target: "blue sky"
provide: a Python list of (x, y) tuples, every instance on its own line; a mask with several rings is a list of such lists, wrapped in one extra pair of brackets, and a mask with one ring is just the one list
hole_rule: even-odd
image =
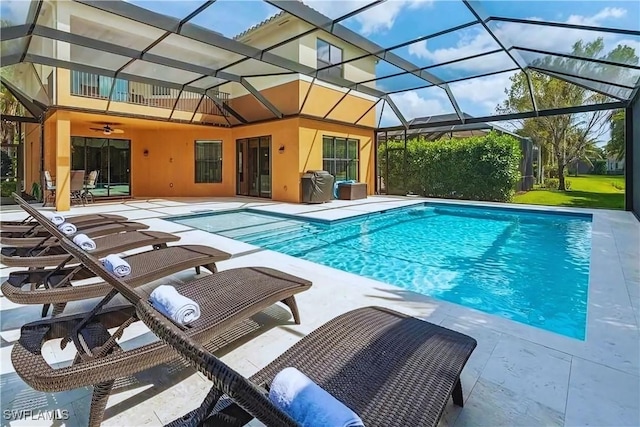
[[(389, 0), (341, 22), (347, 27), (386, 48), (392, 47), (420, 37), (473, 21), (474, 17), (461, 0)], [(598, 27), (609, 27), (640, 30), (640, 1), (546, 1), (483, 1), (479, 3), (489, 15), (580, 24)], [(607, 49), (612, 49), (619, 43), (630, 45), (640, 54), (640, 37), (607, 34), (595, 31), (581, 31), (521, 24), (495, 22), (491, 27), (505, 44), (559, 52), (570, 52), (572, 44), (578, 40), (590, 41), (602, 35)], [(445, 62), (498, 49), (498, 45), (480, 25), (474, 25), (459, 31), (395, 49), (394, 52), (419, 67), (433, 66)], [(219, 0), (190, 21), (196, 24), (232, 37), (279, 12), (277, 8), (259, 0)], [(378, 83), (380, 89), (391, 91), (405, 91), (391, 96), (406, 118), (453, 112), (453, 108), (444, 91), (436, 87), (417, 89), (426, 82), (410, 75), (386, 78)], [(462, 110), (473, 115), (487, 115), (495, 112), (496, 105), (503, 101), (505, 88), (509, 85), (509, 78), (514, 72), (504, 73), (449, 84)], [(503, 51), (472, 60), (431, 68), (429, 72), (444, 80), (454, 80), (514, 68), (514, 64)], [(136, 5), (177, 18), (183, 18), (203, 4), (203, 0), (160, 1), (156, 0), (128, 0)], [(302, 0), (334, 20), (367, 4), (368, 0)], [(24, 20), (29, 2), (25, 0), (12, 1), (2, 0), (0, 11), (3, 17), (19, 22)], [(376, 69), (377, 76), (388, 76), (401, 70), (381, 60)], [(398, 124), (397, 120), (387, 107), (382, 119), (384, 124)], [(640, 75), (628, 75), (626, 83), (635, 81)]]

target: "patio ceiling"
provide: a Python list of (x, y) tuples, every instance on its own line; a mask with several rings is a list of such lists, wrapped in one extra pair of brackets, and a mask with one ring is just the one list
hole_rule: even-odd
[[(463, 82), (479, 84), (488, 77), (525, 72), (531, 110), (515, 115), (497, 115), (473, 118), (479, 122), (624, 107), (634, 98), (640, 85), (640, 66), (636, 63), (578, 55), (561, 46), (551, 47), (537, 42), (536, 31), (549, 27), (576, 41), (600, 36), (624, 38), (640, 45), (639, 28), (615, 28), (577, 23), (523, 18), (500, 13), (505, 2), (458, 0), (450, 2), (442, 12), (459, 16), (459, 22), (445, 29), (426, 25), (406, 32), (406, 39), (399, 42), (359, 34), (353, 22), (383, 6), (385, 1), (345, 1), (338, 7), (323, 7), (320, 0), (266, 0), (259, 5), (268, 10), (266, 21), (249, 28), (223, 26), (217, 17), (232, 5), (236, 14), (256, 8), (256, 1), (213, 0), (205, 1), (158, 1), (88, 0), (60, 1), (58, 7), (74, 7), (73, 25), (48, 16), (44, 11), (53, 9), (52, 1), (32, 0), (30, 4), (12, 15), (10, 22), (3, 18), (0, 36), (2, 69), (39, 74), (34, 64), (52, 69), (57, 67), (114, 78), (109, 98), (114, 96), (115, 77), (175, 89), (179, 98), (187, 93), (210, 99), (241, 123), (248, 121), (219, 98), (217, 89), (228, 83), (240, 84), (275, 117), (282, 118), (284, 114), (251, 82), (258, 78), (271, 75), (307, 75), (313, 82), (322, 81), (378, 99), (379, 121), (388, 107), (398, 119), (398, 128), (411, 129), (411, 111), (398, 102), (409, 92), (434, 94), (449, 104), (448, 108), (455, 118), (438, 126), (467, 122), (466, 110), (455, 87)], [(285, 58), (279, 54), (299, 39), (311, 33), (339, 40), (362, 54), (319, 69)], [(600, 104), (541, 109), (532, 89), (531, 71), (539, 72), (606, 96)], [(408, 53), (430, 44), (454, 43), (466, 31), (472, 30), (489, 40), (484, 48), (443, 60), (423, 60)], [(244, 42), (261, 25), (281, 16), (295, 17), (304, 23), (296, 34), (287, 33), (265, 46), (256, 47)], [(348, 64), (376, 60), (376, 79), (351, 81), (326, 71)], [(49, 102), (37, 88), (17, 87), (39, 104)], [(438, 10), (416, 9), (412, 13), (424, 13), (425, 22), (438, 16)], [(43, 49), (45, 43), (63, 42), (65, 48)], [(3, 82), (19, 86), (9, 73), (3, 73)], [(514, 40), (508, 36), (515, 31), (532, 35)], [(471, 63), (483, 63), (482, 71), (464, 66)], [(83, 21), (85, 15), (97, 16), (99, 22)]]

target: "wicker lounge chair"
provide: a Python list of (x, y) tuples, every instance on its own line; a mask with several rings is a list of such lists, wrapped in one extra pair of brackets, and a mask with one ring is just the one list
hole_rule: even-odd
[[(68, 217), (67, 220), (77, 226), (93, 224), (100, 224), (121, 221), (127, 221), (127, 218), (123, 216), (110, 214), (87, 214)], [(29, 216), (21, 221), (0, 221), (0, 231), (4, 232), (27, 233), (31, 231), (35, 227), (37, 227), (41, 224), (37, 221), (33, 220), (33, 217)]]
[[(96, 256), (101, 256), (149, 246), (156, 248), (166, 247), (166, 243), (179, 241), (179, 237), (165, 232), (147, 231), (130, 231), (132, 232), (112, 234), (93, 239), (97, 247), (93, 252)], [(10, 267), (21, 267), (38, 268), (58, 266), (69, 258), (69, 254), (59, 245), (59, 241), (55, 239), (50, 245), (44, 245), (32, 248), (4, 247), (0, 250), (0, 263)]]
[[(65, 239), (62, 244), (90, 269), (105, 279), (135, 307), (135, 317), (143, 321), (165, 344), (160, 345), (163, 350), (170, 347), (213, 382), (213, 386), (200, 407), (168, 425), (214, 425), (237, 426), (256, 418), (268, 426), (297, 426), (296, 422), (269, 400), (267, 389), (275, 374), (286, 367), (294, 366), (361, 416), (367, 427), (437, 426), (450, 397), (456, 405), (464, 406), (460, 375), (463, 368), (477, 344), (472, 337), (387, 309), (374, 307), (361, 308), (341, 315), (312, 332), (248, 380), (230, 368), (214, 356), (201, 344), (205, 341), (199, 332), (180, 327), (154, 309), (146, 295), (107, 273), (91, 256), (82, 253)], [(70, 383), (77, 387), (94, 383), (94, 398), (92, 402), (91, 425), (98, 425), (105, 398), (113, 383), (102, 370), (91, 370), (109, 357), (112, 362), (109, 366), (126, 376), (134, 370), (130, 363), (118, 363), (120, 347), (111, 347), (113, 340), (106, 330), (108, 325), (95, 321), (77, 327), (78, 318), (39, 322), (23, 327), (20, 340), (13, 348), (12, 359), (17, 373), (31, 386), (40, 390), (59, 391), (68, 387)], [(57, 371), (55, 376), (40, 354), (42, 343), (47, 339), (66, 336), (73, 328), (74, 343), (82, 336), (93, 354), (103, 355), (106, 347), (111, 352), (103, 359), (89, 360), (92, 356), (84, 356), (85, 370), (80, 357), (75, 357), (78, 364)], [(190, 290), (193, 284), (180, 290), (189, 296), (205, 302), (196, 291)], [(225, 271), (235, 277), (242, 269)], [(219, 298), (228, 298), (221, 292)]]
[[(95, 277), (91, 271), (81, 265), (68, 265), (78, 263), (74, 256), (67, 252), (46, 257), (22, 257), (22, 262), (33, 260), (29, 270), (10, 273), (8, 278), (0, 287), (4, 296), (11, 301), (21, 304), (44, 304), (43, 317), (47, 314), (50, 304), (54, 307), (53, 314), (59, 314), (65, 309), (66, 302), (104, 296), (112, 289), (107, 283), (102, 282), (74, 286), (74, 281)], [(166, 242), (180, 240), (176, 236), (160, 232), (145, 231), (118, 234), (95, 239), (106, 239), (103, 246), (91, 254), (102, 253), (116, 253), (131, 249), (152, 245), (154, 250), (131, 255), (124, 258), (132, 268), (132, 273), (124, 278), (133, 288), (190, 268), (195, 268), (198, 274), (202, 266), (213, 272), (217, 272), (216, 263), (230, 258), (230, 254), (210, 247), (198, 245), (184, 245), (167, 247)], [(43, 222), (45, 228), (60, 241), (67, 238), (51, 223), (43, 220), (42, 214), (30, 206), (24, 208), (36, 219)], [(44, 262), (57, 267), (52, 269), (39, 268)], [(21, 198), (14, 194), (15, 201), (24, 202)], [(56, 250), (63, 251), (58, 245)], [(37, 258), (49, 258), (44, 261)], [(24, 290), (26, 284), (31, 285)]]
[[(112, 287), (110, 292), (92, 312), (84, 315), (61, 316), (24, 325), (21, 329), (21, 337), (12, 350), (12, 363), (18, 375), (33, 388), (40, 391), (57, 392), (88, 386), (94, 387), (90, 411), (89, 426), (100, 426), (107, 400), (116, 379), (129, 376), (177, 358), (177, 354), (164, 342), (159, 341), (129, 350), (124, 350), (117, 342), (126, 327), (138, 320), (134, 306), (104, 309), (103, 305), (118, 293)], [(282, 302), (291, 309), (296, 324), (300, 322), (294, 295), (307, 289), (312, 285), (308, 281), (268, 268), (236, 268), (200, 278), (177, 288), (180, 293), (198, 302), (202, 312), (202, 316), (188, 327), (181, 327), (190, 338), (200, 343), (206, 343), (230, 328), (275, 303)], [(53, 368), (47, 363), (42, 354), (42, 347), (46, 342), (59, 338), (74, 342), (77, 352), (72, 366)], [(85, 254), (64, 238), (63, 245), (84, 261), (91, 260), (92, 270), (112, 285), (115, 280), (92, 256)], [(127, 284), (127, 288), (134, 294), (146, 300), (152, 291), (148, 288), (135, 290)], [(112, 334), (108, 333), (110, 328), (119, 328)]]
[[(117, 221), (113, 222), (100, 224), (92, 224), (76, 226), (77, 232), (85, 234), (91, 238), (104, 236), (113, 234), (139, 230), (147, 230), (149, 226), (141, 223), (129, 221)], [(28, 248), (50, 244), (55, 244), (55, 239), (49, 232), (42, 232), (35, 236), (21, 237), (16, 237), (0, 236), (0, 243), (5, 246), (10, 246), (24, 248)]]
[[(67, 302), (105, 296), (113, 287), (104, 282), (76, 285), (75, 282), (96, 276), (91, 271), (82, 265), (52, 269), (40, 269), (11, 272), (8, 278), (0, 287), (4, 297), (13, 302), (20, 304), (43, 304), (43, 317), (48, 313), (49, 306), (53, 305), (53, 314), (56, 315), (63, 312)], [(210, 247), (198, 245), (178, 245), (122, 257), (131, 267), (133, 273), (123, 278), (130, 287), (137, 287), (188, 269), (195, 268), (196, 273), (200, 273), (200, 268), (204, 267), (213, 273), (217, 272), (216, 263), (230, 258), (230, 254)], [(26, 284), (31, 285), (25, 289)]]

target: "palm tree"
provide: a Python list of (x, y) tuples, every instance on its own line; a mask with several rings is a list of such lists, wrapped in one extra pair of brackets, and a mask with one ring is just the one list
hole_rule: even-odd
[(602, 150), (596, 145), (596, 141), (594, 140), (582, 146), (576, 154), (575, 167), (575, 176), (578, 176), (578, 163), (581, 161), (586, 163), (592, 168), (594, 168), (593, 160), (598, 160), (602, 159)]

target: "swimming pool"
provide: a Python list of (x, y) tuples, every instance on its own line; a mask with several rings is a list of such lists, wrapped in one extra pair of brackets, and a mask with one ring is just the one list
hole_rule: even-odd
[(578, 339), (584, 339), (585, 333), (591, 240), (591, 216), (583, 215), (532, 212), (498, 208), (484, 208), (426, 204), (365, 215), (348, 220), (325, 222), (263, 213), (251, 209), (185, 217), (172, 218), (176, 222), (272, 250), (395, 285), (408, 290), (473, 308)]

